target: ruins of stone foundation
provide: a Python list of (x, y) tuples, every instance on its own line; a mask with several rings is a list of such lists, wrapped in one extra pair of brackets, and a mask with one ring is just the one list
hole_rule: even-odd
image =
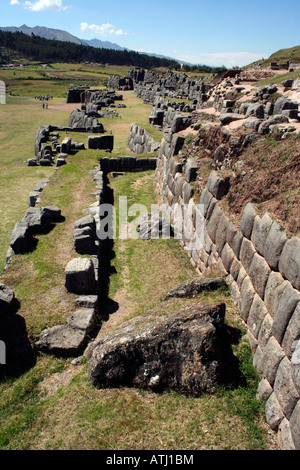
[[(107, 150), (108, 156), (99, 161), (99, 167), (92, 173), (98, 197), (86, 216), (76, 222), (72, 240), (78, 257), (69, 261), (65, 271), (65, 289), (78, 295), (75, 308), (64, 324), (42, 331), (36, 347), (42, 351), (65, 357), (75, 357), (85, 354), (89, 362), (89, 377), (91, 383), (109, 386), (134, 386), (158, 391), (172, 387), (183, 393), (197, 395), (204, 391), (213, 392), (223, 371), (222, 350), (219, 355), (204, 354), (201, 360), (202, 376), (195, 372), (195, 356), (186, 358), (189, 369), (187, 376), (178, 378), (169, 365), (184, 359), (176, 356), (178, 347), (197, 350), (196, 344), (204, 344), (203, 327), (198, 312), (205, 318), (205, 328), (211, 339), (208, 350), (218, 350), (226, 306), (215, 305), (205, 309), (201, 304), (196, 308), (175, 312), (173, 317), (156, 322), (146, 316), (140, 325), (131, 320), (117, 329), (112, 337), (90, 342), (91, 333), (101, 327), (98, 278), (103, 251), (107, 250), (105, 243), (96, 237), (101, 225), (99, 206), (111, 198), (107, 182), (109, 173), (153, 170), (157, 188), (176, 225), (176, 207), (187, 206), (189, 234), (197, 239), (203, 235), (203, 243), (191, 247), (189, 237), (181, 239), (195, 269), (195, 281), (187, 286), (178, 286), (170, 295), (195, 295), (204, 285), (197, 281), (218, 272), (223, 276), (214, 280), (217, 286), (224, 282), (229, 286), (233, 300), (247, 329), (247, 335), (253, 354), (253, 362), (261, 378), (257, 396), (265, 402), (266, 422), (276, 432), (281, 449), (300, 450), (300, 327), (300, 239), (296, 236), (288, 237), (268, 214), (258, 214), (253, 203), (244, 206), (239, 230), (221, 208), (222, 198), (228, 193), (229, 185), (221, 170), (237, 165), (239, 149), (276, 130), (283, 137), (299, 129), (298, 102), (290, 98), (300, 90), (300, 83), (291, 81), (282, 84), (282, 96), (274, 101), (272, 97), (279, 89), (274, 84), (256, 89), (248, 85), (247, 76), (224, 77), (219, 83), (208, 83), (189, 79), (185, 74), (179, 75), (169, 72), (164, 76), (143, 70), (130, 70), (127, 77), (110, 77), (107, 92), (91, 91), (82, 87), (71, 87), (66, 102), (78, 102), (82, 107), (70, 115), (69, 129), (51, 125), (38, 129), (34, 146), (35, 158), (29, 160), (27, 165), (67, 165), (69, 152), (83, 149), (82, 145), (67, 138), (59, 142), (60, 131), (80, 129), (92, 134), (89, 138), (89, 148)], [(102, 109), (123, 99), (114, 90), (133, 90), (145, 103), (153, 105), (148, 122), (162, 130), (162, 142), (155, 142), (144, 129), (132, 124), (128, 139), (131, 150), (140, 157), (111, 158), (109, 154), (114, 146), (113, 135), (106, 135), (100, 121)], [(58, 207), (36, 208), (40, 193), (48, 183), (42, 180), (29, 195), (29, 209), (13, 231), (7, 261), (16, 253), (26, 252), (32, 245), (35, 234), (60, 221), (62, 216)], [(212, 170), (206, 185), (200, 186), (200, 206), (194, 202), (195, 184), (199, 177), (197, 159), (190, 155), (184, 159), (181, 152), (186, 139), (185, 130), (195, 134), (203, 126), (221, 133), (225, 141), (211, 152)], [(26, 326), (21, 322), (13, 336), (5, 339), (12, 343), (13, 357), (25, 356), (31, 361), (32, 349), (26, 338)], [(2, 327), (7, 328), (11, 312), (17, 310), (13, 290), (0, 284), (0, 305), (6, 309)], [(166, 362), (160, 362), (154, 354), (155, 346), (169, 351)], [(205, 228), (204, 234), (198, 233), (195, 222), (198, 211)], [(157, 158), (143, 158), (143, 153), (158, 152)], [(117, 348), (120, 340), (124, 346), (122, 359)], [(125, 371), (122, 377), (118, 372), (120, 360)], [(167, 328), (174, 333), (174, 337), (164, 335)], [(245, 130), (236, 137), (235, 129)], [(185, 334), (191, 337), (188, 347)], [(133, 361), (137, 367), (132, 370)]]

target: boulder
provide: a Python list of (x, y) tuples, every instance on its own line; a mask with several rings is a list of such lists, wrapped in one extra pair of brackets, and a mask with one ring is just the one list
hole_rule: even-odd
[(157, 392), (173, 389), (187, 395), (198, 396), (204, 393), (213, 393), (218, 385), (222, 380), (224, 359), (229, 354), (224, 349), (223, 341), (225, 308), (225, 304), (205, 304), (197, 303), (165, 316), (154, 317), (149, 314), (136, 317), (117, 328), (113, 334), (99, 339), (90, 344), (85, 353), (89, 363), (88, 376), (91, 383), (98, 387), (117, 387), (126, 386), (152, 390)]
[(33, 245), (33, 241), (28, 223), (27, 222), (21, 221), (22, 222), (17, 222), (12, 232), (11, 236), (10, 245), (14, 252), (14, 253), (19, 254), (25, 253), (31, 250)]
[(1, 314), (6, 313), (10, 313), (14, 311), (15, 303), (15, 298), (14, 291), (3, 283), (0, 283), (0, 310)]
[(80, 331), (76, 330), (72, 328), (68, 325), (58, 325), (53, 327), (45, 329), (41, 333), (39, 341), (36, 344), (37, 349), (43, 352), (57, 356), (62, 357), (68, 357), (77, 356), (83, 352), (86, 345), (86, 336)]
[(223, 198), (228, 192), (230, 187), (230, 183), (228, 178), (222, 178), (216, 171), (212, 171), (210, 174), (207, 185), (207, 187), (210, 192), (215, 198), (219, 200)]
[(89, 294), (93, 293), (95, 284), (95, 272), (93, 263), (91, 259), (85, 258), (73, 258), (67, 265), (65, 271), (65, 286), (68, 291), (79, 295), (84, 294)]
[(186, 282), (175, 288), (170, 291), (165, 295), (164, 300), (171, 298), (178, 298), (193, 297), (204, 291), (209, 291), (216, 290), (222, 288), (227, 287), (225, 279), (220, 277), (216, 278), (197, 278)]

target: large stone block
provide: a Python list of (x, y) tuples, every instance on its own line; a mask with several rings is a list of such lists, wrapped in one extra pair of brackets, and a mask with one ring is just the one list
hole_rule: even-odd
[(247, 275), (244, 280), (240, 289), (239, 309), (241, 313), (241, 316), (246, 323), (248, 318), (249, 313), (255, 293), (255, 291), (250, 279)]
[(288, 281), (284, 281), (284, 280), (280, 273), (271, 271), (266, 285), (264, 297), (264, 301), (268, 310), (273, 318), (277, 310), (280, 298), (285, 288), (288, 284)]
[(272, 331), (275, 337), (280, 344), (282, 340), (286, 329), (292, 315), (297, 305), (300, 300), (300, 295), (299, 291), (295, 290), (289, 283), (285, 288), (281, 296), (276, 313), (275, 313)]
[(276, 396), (273, 392), (272, 394), (267, 401), (265, 409), (266, 417), (267, 422), (272, 430), (277, 431), (279, 426), (281, 422), (284, 418), (284, 415), (281, 408)]
[(251, 241), (246, 238), (243, 238), (240, 251), (240, 260), (246, 271), (249, 273), (251, 264), (254, 256), (255, 253), (256, 255), (255, 249)]
[(251, 238), (251, 235), (255, 217), (256, 217), (256, 212), (254, 206), (250, 203), (248, 203), (245, 207), (243, 212), (241, 221), (240, 226), (241, 231), (244, 236), (245, 237), (249, 239)]
[(227, 194), (230, 186), (229, 180), (225, 178), (225, 179), (220, 176), (216, 171), (212, 171), (210, 174), (207, 184), (208, 189), (215, 198), (219, 200)]
[(98, 136), (89, 136), (88, 139), (88, 149), (92, 149), (113, 150), (114, 142), (114, 136), (109, 134), (108, 135)]
[(299, 424), (300, 420), (300, 401), (299, 399), (290, 419), (290, 427), (293, 440), (295, 447), (296, 450), (300, 450), (300, 428)]
[(265, 288), (268, 278), (271, 271), (269, 267), (264, 258), (256, 253), (255, 252), (249, 269), (249, 275), (253, 285), (256, 291), (262, 300), (264, 297)]
[(85, 258), (73, 258), (67, 265), (65, 272), (65, 286), (69, 292), (77, 294), (89, 294), (93, 293), (94, 288), (95, 284), (95, 273), (94, 266), (91, 259)]
[(297, 342), (300, 338), (300, 301), (296, 307), (289, 322), (286, 330), (284, 336), (282, 343), (282, 346), (288, 357), (291, 358), (296, 348)]
[(264, 348), (263, 353), (262, 364), (264, 377), (267, 379), (271, 386), (273, 386), (275, 380), (278, 367), (281, 361), (285, 355), (283, 350), (280, 346), (276, 339), (272, 335)]
[(268, 214), (269, 213), (265, 213), (263, 217), (261, 218), (258, 216), (255, 217), (252, 231), (251, 240), (256, 250), (259, 254), (263, 256), (264, 252), (264, 249), (267, 237), (272, 224), (272, 220)]
[(39, 350), (43, 352), (55, 355), (61, 357), (68, 357), (77, 356), (83, 353), (83, 351), (86, 346), (86, 336), (81, 332), (75, 330), (68, 325), (58, 325), (51, 328), (46, 329), (41, 332), (40, 338), (36, 345)]
[(247, 321), (247, 323), (255, 338), (258, 338), (258, 335), (260, 331), (261, 326), (265, 317), (267, 314), (267, 310), (263, 302), (257, 294), (255, 294), (249, 313)]
[(278, 270), (278, 264), (280, 257), (282, 251), (287, 239), (281, 228), (278, 223), (274, 221), (268, 233), (264, 247), (264, 251), (263, 255), (270, 267), (274, 270)]
[(285, 356), (280, 363), (278, 368), (274, 385), (274, 391), (283, 412), (285, 416), (289, 419), (299, 399), (299, 395), (294, 385), (292, 375), (292, 366), (289, 360)]
[(198, 396), (204, 392), (209, 393), (214, 392), (218, 383), (224, 372), (220, 360), (227, 354), (218, 342), (219, 328), (223, 331), (222, 324), (225, 312), (223, 304), (206, 305), (197, 303), (166, 316), (158, 316), (154, 319), (150, 314), (137, 317), (118, 327), (113, 334), (95, 341), (86, 351), (89, 365), (88, 373), (89, 379), (93, 385), (103, 387), (114, 387), (127, 386), (148, 389), (158, 392), (168, 389), (174, 389), (181, 393), (188, 395)]
[(279, 261), (279, 269), (281, 273), (284, 277), (290, 281), (294, 288), (300, 290), (300, 239), (297, 237), (292, 237), (291, 239), (287, 240), (283, 248)]

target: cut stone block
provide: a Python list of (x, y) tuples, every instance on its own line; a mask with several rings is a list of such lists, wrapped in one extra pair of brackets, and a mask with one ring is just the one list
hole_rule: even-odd
[(65, 286), (69, 292), (77, 294), (90, 294), (93, 292), (95, 284), (95, 274), (94, 265), (91, 259), (85, 258), (73, 258), (68, 264), (65, 271)]

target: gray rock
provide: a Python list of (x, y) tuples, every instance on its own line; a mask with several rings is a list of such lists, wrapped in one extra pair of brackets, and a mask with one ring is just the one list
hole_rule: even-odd
[(265, 401), (267, 401), (271, 394), (272, 394), (273, 390), (269, 383), (266, 379), (262, 378), (259, 384), (257, 394), (258, 399)]
[(294, 288), (300, 290), (300, 239), (297, 237), (292, 237), (291, 239), (287, 240), (284, 246), (280, 257), (278, 266), (281, 273), (284, 277), (290, 281)]
[(227, 194), (229, 190), (230, 186), (229, 179), (227, 178), (223, 179), (216, 171), (212, 171), (210, 174), (207, 184), (208, 189), (215, 198), (219, 200)]
[(294, 442), (292, 436), (289, 422), (285, 417), (281, 422), (278, 429), (278, 440), (279, 446), (282, 451), (292, 450), (296, 450)]
[(280, 363), (278, 368), (274, 385), (274, 391), (283, 412), (287, 419), (289, 419), (299, 399), (299, 395), (294, 385), (292, 375), (292, 366), (289, 360), (285, 356)]
[(274, 111), (273, 113), (274, 115), (281, 114), (283, 110), (298, 109), (298, 102), (296, 101), (292, 101), (284, 97), (280, 97), (275, 103), (274, 107)]
[(250, 271), (250, 269), (253, 258), (256, 253), (255, 249), (251, 241), (246, 238), (243, 238), (243, 239), (240, 250), (240, 260), (243, 266), (247, 272), (248, 274)]
[(288, 281), (284, 281), (284, 280), (280, 273), (271, 271), (266, 285), (265, 292), (264, 301), (267, 308), (273, 318), (277, 310), (280, 298), (285, 288), (288, 284)]
[(248, 318), (248, 317), (251, 306), (255, 295), (255, 291), (253, 287), (249, 277), (247, 275), (243, 280), (240, 291), (239, 308), (241, 315), (241, 316), (246, 323)]
[(300, 450), (300, 428), (299, 424), (300, 420), (300, 400), (299, 400), (294, 410), (290, 419), (290, 425), (291, 433), (295, 447), (296, 450)]
[(258, 118), (263, 119), (264, 117), (264, 107), (262, 104), (258, 103), (251, 103), (248, 107), (245, 116), (245, 118), (247, 118), (251, 116), (254, 116)]
[(255, 338), (258, 338), (258, 335), (262, 324), (264, 319), (267, 314), (267, 310), (263, 302), (257, 294), (255, 294), (249, 313), (247, 321), (247, 323)]
[(85, 258), (73, 258), (67, 265), (65, 272), (65, 286), (69, 292), (77, 294), (89, 294), (93, 293), (94, 288), (95, 284), (95, 272), (93, 263), (91, 259)]
[(84, 334), (89, 334), (95, 329), (97, 317), (94, 308), (82, 308), (73, 312), (67, 319), (67, 323), (70, 327), (83, 333)]
[(12, 313), (14, 309), (15, 299), (15, 295), (13, 290), (4, 284), (0, 282), (0, 310), (1, 314), (6, 313)]
[(75, 222), (74, 225), (74, 229), (80, 229), (88, 227), (95, 233), (96, 229), (96, 223), (94, 217), (90, 214), (88, 214)]
[(247, 203), (244, 209), (241, 220), (240, 227), (242, 233), (246, 238), (251, 239), (251, 235), (255, 217), (256, 217), (256, 212), (254, 207), (251, 203)]
[(273, 393), (269, 398), (266, 404), (265, 410), (267, 422), (272, 430), (277, 431), (279, 426), (281, 422), (284, 418), (284, 414), (283, 413), (276, 397), (275, 393)]
[(278, 223), (274, 221), (270, 229), (265, 243), (263, 256), (269, 265), (273, 270), (277, 270), (280, 257), (285, 243), (286, 243), (287, 239), (281, 228)]
[(40, 351), (62, 357), (68, 357), (77, 356), (83, 352), (86, 345), (86, 337), (82, 332), (74, 330), (74, 329), (67, 325), (58, 325), (51, 328), (46, 329), (41, 332), (40, 338), (36, 345), (36, 346)]
[(223, 278), (219, 277), (217, 278), (197, 278), (186, 282), (168, 292), (165, 296), (163, 300), (166, 300), (170, 298), (178, 298), (195, 297), (200, 293), (204, 291), (210, 291), (219, 289), (227, 287), (226, 281)]
[(191, 158), (188, 158), (185, 169), (185, 177), (187, 182), (195, 181), (197, 177), (197, 172), (198, 166), (196, 161)]
[(92, 149), (113, 150), (114, 142), (114, 136), (112, 135), (105, 135), (101, 136), (89, 136), (88, 139), (88, 149)]
[(291, 358), (295, 350), (297, 342), (300, 336), (300, 303), (299, 301), (295, 309), (289, 322), (282, 342), (282, 346), (288, 357)]
[(168, 389), (174, 389), (186, 395), (199, 396), (204, 392), (213, 394), (222, 375), (222, 366), (225, 352), (219, 340), (223, 327), (225, 304), (206, 305), (202, 304), (195, 304), (165, 316), (152, 317), (148, 314), (134, 318), (116, 329), (113, 334), (95, 341), (86, 352), (89, 364), (88, 375), (90, 382), (94, 385), (100, 387), (114, 387), (127, 386), (148, 389), (158, 392)]
[(262, 300), (264, 297), (265, 288), (268, 278), (271, 271), (269, 267), (264, 258), (256, 253), (255, 252), (250, 266), (249, 273), (250, 278), (254, 288)]
[(234, 113), (221, 113), (219, 117), (220, 120), (222, 125), (226, 125), (231, 123), (232, 122), (240, 120), (245, 118), (245, 116), (240, 114)]
[(263, 217), (261, 218), (258, 216), (255, 217), (252, 231), (251, 240), (254, 245), (255, 248), (259, 254), (263, 256), (264, 252), (265, 243), (270, 229), (272, 224), (272, 220), (268, 214), (269, 213), (265, 213)]
[(21, 221), (23, 222), (17, 222), (12, 232), (11, 236), (10, 245), (14, 252), (14, 253), (19, 254), (26, 253), (32, 249), (33, 241), (29, 227), (27, 222)]
[(275, 337), (280, 344), (283, 337), (287, 326), (290, 319), (297, 305), (300, 300), (300, 294), (298, 290), (293, 289), (289, 283), (285, 288), (281, 296), (276, 313), (275, 313), (272, 331)]

